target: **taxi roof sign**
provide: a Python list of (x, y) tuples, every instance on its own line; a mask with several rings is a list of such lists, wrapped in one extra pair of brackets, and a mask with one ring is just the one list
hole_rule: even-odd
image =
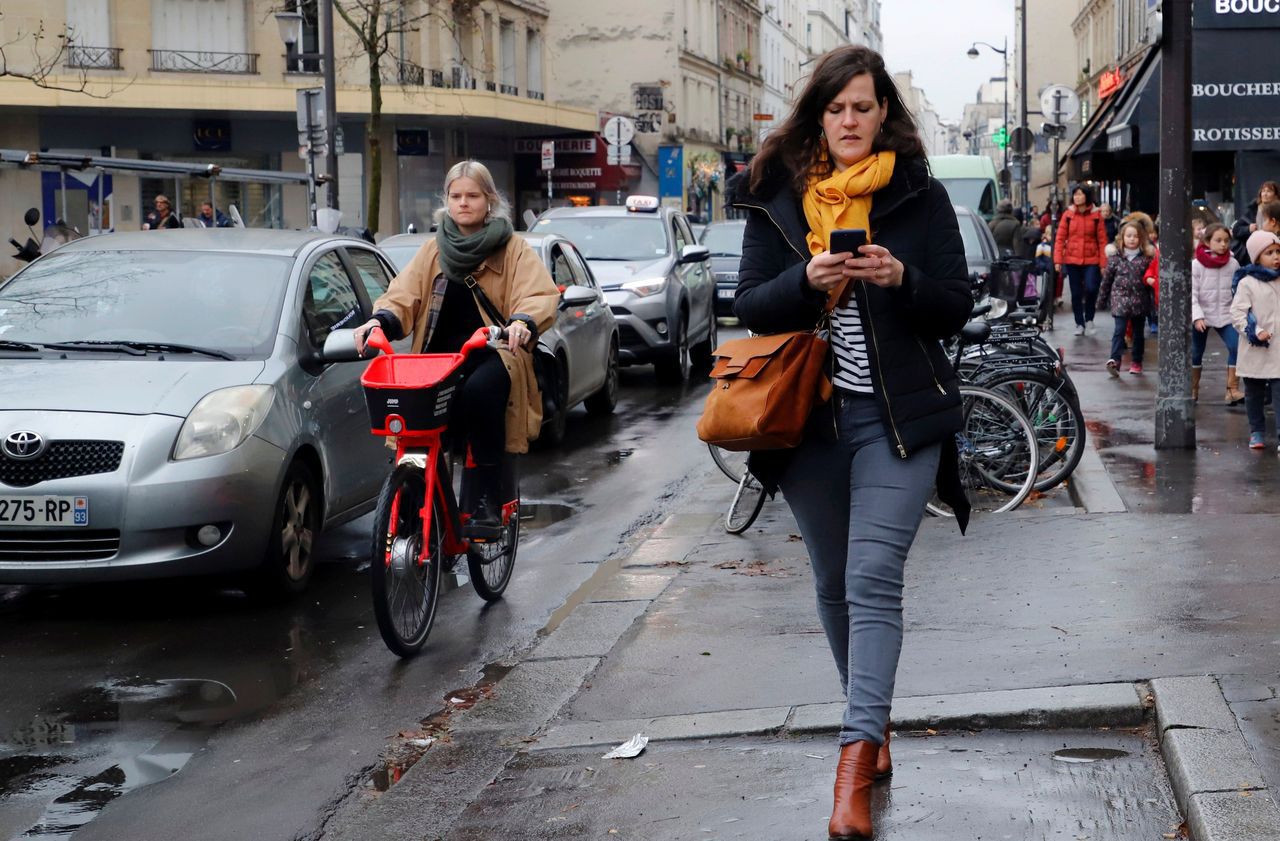
[(627, 210), (631, 212), (655, 212), (660, 208), (660, 203), (657, 197), (651, 196), (634, 195), (627, 198), (625, 204)]

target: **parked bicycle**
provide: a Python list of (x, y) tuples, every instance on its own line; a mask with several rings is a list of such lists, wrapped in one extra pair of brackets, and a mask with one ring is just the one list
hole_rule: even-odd
[(443, 572), (449, 572), (464, 555), (475, 591), (488, 602), (500, 599), (510, 580), (519, 542), (519, 495), (515, 459), (508, 454), (503, 466), (501, 525), (494, 535), (484, 538), (462, 537), (469, 515), (461, 512), (473, 510), (471, 470), (474, 466), (468, 452), (458, 493), (455, 488), (450, 465), (448, 427), (450, 408), (461, 383), (461, 367), (470, 353), (506, 338), (506, 331), (498, 327), (479, 328), (457, 354), (397, 354), (380, 329), (372, 330), (366, 343), (385, 354), (372, 360), (362, 376), (373, 434), (395, 437), (395, 468), (383, 485), (377, 502), (371, 552), (371, 579), (375, 617), (384, 643), (401, 658), (415, 655), (425, 643), (434, 621)]
[(708, 445), (713, 459), (722, 472), (729, 478), (737, 483), (737, 489), (725, 516), (725, 531), (731, 534), (741, 534), (754, 523), (762, 509), (765, 501), (765, 495), (763, 487), (747, 469), (746, 464), (748, 453), (725, 450), (713, 444)]

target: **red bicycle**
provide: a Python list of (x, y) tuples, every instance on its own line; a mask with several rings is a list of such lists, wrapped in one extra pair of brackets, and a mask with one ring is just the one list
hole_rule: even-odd
[(462, 537), (473, 503), (472, 461), (468, 451), (461, 482), (462, 509), (455, 493), (446, 441), (450, 408), (463, 379), (462, 367), (469, 354), (507, 336), (501, 327), (488, 327), (479, 329), (456, 354), (396, 354), (380, 329), (371, 330), (367, 343), (385, 354), (372, 360), (361, 377), (374, 435), (395, 436), (397, 465), (382, 486), (376, 510), (372, 545), (371, 574), (374, 611), (383, 640), (398, 657), (413, 657), (425, 643), (434, 621), (443, 572), (450, 571), (465, 554), (471, 581), (478, 595), (487, 601), (499, 600), (511, 577), (519, 539), (519, 493), (514, 458), (508, 456), (503, 463), (501, 526), (493, 540)]

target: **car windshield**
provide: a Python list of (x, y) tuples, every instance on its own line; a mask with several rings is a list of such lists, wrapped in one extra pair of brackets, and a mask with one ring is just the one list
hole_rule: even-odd
[(990, 216), (993, 212), (995, 203), (991, 188), (993, 183), (989, 179), (977, 178), (941, 178), (940, 181), (944, 186), (953, 204), (957, 204), (971, 209), (981, 214)]
[(292, 261), (289, 257), (213, 252), (147, 251), (78, 251), (45, 256), (0, 286), (0, 339), (34, 343), (123, 341), (194, 346), (241, 356), (263, 356), (271, 353), (279, 325), (281, 305)]
[(740, 257), (742, 253), (742, 247), (745, 225), (739, 224), (714, 224), (707, 227), (702, 235), (701, 243), (708, 248), (712, 256), (723, 256)]
[(587, 260), (652, 261), (668, 254), (668, 246), (662, 219), (651, 215), (632, 214), (625, 216), (575, 216), (555, 217), (539, 220), (534, 229), (538, 234), (557, 233), (569, 239)]
[(383, 251), (391, 261), (397, 272), (402, 271), (417, 253), (421, 247), (417, 245), (394, 245), (381, 247)]

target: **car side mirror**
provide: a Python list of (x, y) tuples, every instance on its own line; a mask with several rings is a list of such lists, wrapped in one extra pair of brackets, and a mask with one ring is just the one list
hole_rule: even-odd
[(703, 245), (686, 245), (682, 250), (679, 264), (686, 264), (698, 262), (704, 262), (710, 258), (710, 252), (709, 248)]
[(562, 305), (566, 307), (578, 307), (590, 305), (598, 300), (597, 294), (595, 290), (585, 286), (574, 285), (566, 288), (562, 294), (561, 301)]
[(355, 329), (336, 329), (330, 332), (319, 355), (321, 363), (352, 362), (371, 359), (379, 354), (378, 349), (366, 346), (365, 356), (357, 353), (354, 335)]

